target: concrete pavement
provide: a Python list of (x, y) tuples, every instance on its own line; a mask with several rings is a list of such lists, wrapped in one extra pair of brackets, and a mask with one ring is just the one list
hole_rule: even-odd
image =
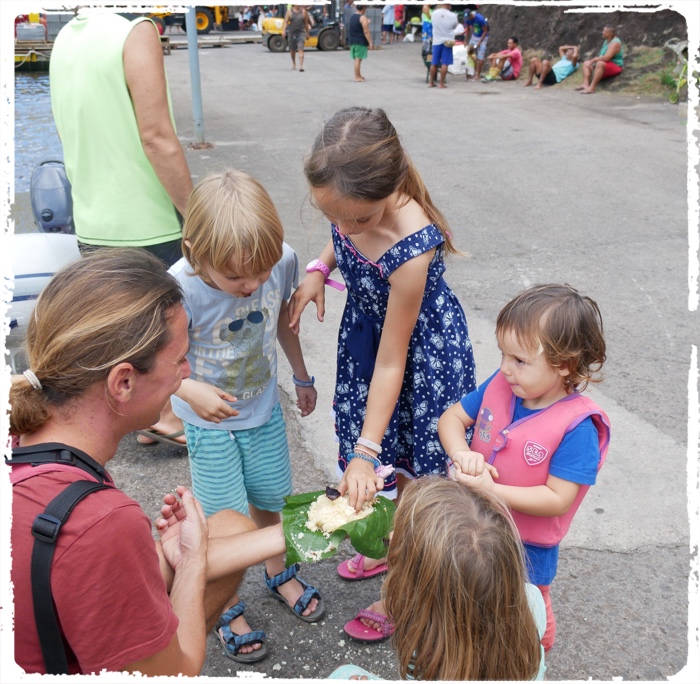
[[(205, 133), (214, 148), (186, 153), (195, 180), (226, 165), (249, 171), (268, 188), (284, 222), (288, 241), (298, 252), (302, 265), (316, 257), (329, 237), (327, 222), (309, 206), (301, 163), (324, 118), (340, 107), (354, 104), (385, 107), (434, 199), (449, 220), (458, 244), (470, 257), (450, 260), (446, 277), (465, 307), (481, 380), (499, 365), (493, 332), (496, 313), (515, 292), (538, 282), (568, 282), (597, 301), (604, 316), (609, 353), (604, 382), (590, 392), (609, 414), (614, 428), (608, 461), (583, 504), (562, 549), (559, 573), (552, 591), (559, 628), (556, 646), (548, 657), (548, 679), (663, 679), (679, 672), (688, 662), (689, 549), (688, 496), (689, 474), (697, 476), (697, 442), (688, 450), (688, 394), (691, 348), (700, 338), (697, 312), (688, 312), (687, 110), (659, 101), (600, 93), (585, 98), (564, 85), (536, 92), (519, 84), (467, 84), (462, 77), (450, 77), (446, 91), (428, 90), (419, 45), (403, 43), (370, 54), (363, 70), (368, 82), (354, 84), (349, 53), (306, 51), (305, 73), (292, 72), (289, 54), (273, 54), (257, 44), (200, 50)], [(259, 674), (280, 678), (323, 678), (343, 662), (353, 662), (389, 679), (397, 676), (390, 645), (364, 646), (345, 638), (341, 625), (378, 597), (381, 579), (349, 584), (337, 578), (334, 561), (304, 568), (303, 577), (321, 588), (330, 611), (323, 624), (304, 625), (264, 592), (260, 567), (250, 570), (242, 588), (251, 625), (267, 630), (271, 655), (260, 664), (244, 667), (226, 659), (212, 636), (204, 675)], [(311, 309), (303, 317), (302, 338), (309, 371), (318, 378), (319, 404), (314, 415), (302, 420), (292, 406), (293, 387), (286, 361), (280, 364), (280, 385), (283, 390), (294, 463), (295, 490), (301, 493), (335, 481), (335, 449), (330, 411), (335, 369), (335, 338), (345, 296), (329, 289), (325, 323), (318, 323)], [(141, 448), (130, 435), (110, 468), (119, 484), (154, 516), (161, 494), (189, 478), (183, 452), (165, 447)], [(178, 132), (184, 145), (193, 141), (187, 50), (165, 57)], [(24, 196), (17, 199), (18, 230), (31, 229)], [(691, 681), (699, 671), (696, 640), (691, 647), (691, 666), (678, 680)], [(689, 385), (697, 393), (697, 375)]]

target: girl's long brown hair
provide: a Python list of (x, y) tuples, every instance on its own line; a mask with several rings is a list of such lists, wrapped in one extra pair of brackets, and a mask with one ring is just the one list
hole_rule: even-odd
[(537, 628), (527, 600), (522, 546), (509, 513), (502, 503), (486, 493), (443, 478), (426, 477), (410, 482), (404, 490), (395, 518), (394, 532), (388, 555), (389, 572), (384, 584), (385, 606), (395, 625), (393, 640), (398, 655), (400, 676), (426, 680), (531, 680), (537, 675), (540, 661), (540, 642)]
[(314, 142), (310, 153), (304, 161), (304, 170), (311, 188), (334, 187), (340, 195), (362, 200), (373, 201), (383, 200), (397, 191), (404, 201), (413, 199), (419, 204), (430, 221), (437, 226), (445, 238), (444, 249), (446, 254), (460, 254), (452, 240), (447, 221), (432, 201), (428, 191), (400, 141), (398, 134), (382, 108), (349, 107), (338, 111), (328, 120)]

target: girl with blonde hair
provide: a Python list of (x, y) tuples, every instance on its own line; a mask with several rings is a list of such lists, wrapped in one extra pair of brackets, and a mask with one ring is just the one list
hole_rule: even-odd
[[(427, 477), (407, 484), (395, 516), (394, 532), (389, 546), (388, 559), (389, 570), (383, 586), (384, 603), (396, 627), (391, 640), (397, 654), (400, 677), (406, 679), (452, 681), (477, 680), (521, 680), (544, 679), (544, 653), (540, 641), (546, 620), (544, 602), (538, 589), (526, 581), (522, 547), (508, 510), (498, 499), (482, 491), (443, 478)], [(345, 666), (330, 678), (370, 675), (352, 666)]]
[[(187, 441), (193, 489), (207, 516), (228, 508), (249, 515), (261, 529), (279, 524), (285, 496), (292, 494), (291, 462), (277, 383), (277, 341), (289, 360), (302, 417), (313, 412), (316, 402), (314, 379), (307, 372), (299, 340), (287, 323), (287, 302), (298, 279), (298, 256), (285, 242), (282, 224), (269, 194), (258, 181), (242, 171), (227, 169), (204, 177), (194, 188), (188, 203), (183, 230), (183, 258), (169, 269), (183, 289), (190, 342), (188, 357), (193, 372), (171, 400), (175, 414), (183, 420)], [(267, 560), (264, 576), (269, 592), (304, 622), (317, 622), (326, 611), (320, 593), (297, 577), (298, 564), (285, 568), (284, 553)], [(230, 609), (223, 614), (217, 631), (226, 655), (237, 662), (253, 663), (267, 656), (264, 631), (251, 631), (244, 615), (245, 604), (235, 594)]]

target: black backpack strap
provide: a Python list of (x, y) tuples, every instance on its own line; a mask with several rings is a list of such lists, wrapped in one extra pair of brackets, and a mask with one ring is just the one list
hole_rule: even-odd
[(85, 497), (98, 490), (112, 488), (107, 485), (87, 480), (79, 480), (71, 484), (50, 502), (44, 511), (35, 518), (32, 528), (32, 533), (35, 538), (32, 554), (31, 567), (31, 580), (35, 620), (47, 674), (68, 674), (67, 658), (56, 615), (50, 583), (50, 576), (56, 541), (63, 523), (67, 520), (75, 506)]

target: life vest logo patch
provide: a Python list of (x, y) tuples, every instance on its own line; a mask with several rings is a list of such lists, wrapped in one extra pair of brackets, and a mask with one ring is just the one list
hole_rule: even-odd
[(491, 421), (493, 421), (493, 415), (488, 407), (484, 407), (480, 410), (477, 428), (479, 438), (485, 443), (489, 443), (491, 440)]
[(533, 466), (537, 465), (544, 461), (548, 454), (548, 450), (543, 446), (533, 441), (527, 441), (524, 447), (524, 457), (527, 464)]

